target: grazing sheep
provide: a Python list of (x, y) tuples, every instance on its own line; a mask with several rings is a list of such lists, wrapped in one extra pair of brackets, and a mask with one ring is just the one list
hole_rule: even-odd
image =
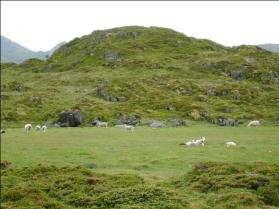
[(46, 124), (45, 126), (44, 124), (41, 128), (41, 131), (46, 132), (47, 128)]
[(125, 127), (124, 123), (123, 125), (115, 125), (116, 128), (121, 128), (121, 129), (125, 128)]
[(256, 120), (252, 120), (254, 121), (250, 121), (247, 126), (247, 127), (254, 126), (252, 127), (260, 126), (260, 121)]
[(6, 133), (4, 129), (1, 129), (1, 134), (2, 134)]
[(24, 128), (25, 128), (26, 133), (30, 133), (28, 132), (32, 129), (32, 125), (30, 124), (26, 124)]
[(229, 147), (238, 145), (234, 142), (230, 141), (231, 142), (226, 142), (226, 146)]
[(108, 122), (104, 122), (98, 121), (96, 125), (98, 127), (103, 127), (107, 128), (108, 126)]
[(41, 128), (40, 124), (39, 126), (38, 124), (35, 128), (36, 131), (39, 131)]
[(124, 124), (124, 129), (127, 130), (133, 131), (134, 130), (134, 126), (130, 125), (128, 125)]

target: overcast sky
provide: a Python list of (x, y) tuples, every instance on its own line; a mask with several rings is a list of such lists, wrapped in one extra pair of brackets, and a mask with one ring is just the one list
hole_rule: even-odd
[(228, 46), (244, 44), (279, 43), (279, 2), (191, 2), (149, 2), (145, 1), (141, 2), (88, 2), (90, 1), (62, 2), (27, 2), (19, 1), (5, 2), (1, 1), (1, 34), (32, 50), (48, 50), (61, 41), (69, 41), (76, 37), (88, 34), (95, 30), (131, 25), (168, 27), (193, 37), (200, 38), (206, 38)]

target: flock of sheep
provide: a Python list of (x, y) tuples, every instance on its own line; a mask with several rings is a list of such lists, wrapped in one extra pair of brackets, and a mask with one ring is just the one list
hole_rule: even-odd
[[(205, 146), (206, 140), (204, 136), (200, 137), (199, 139), (195, 139), (197, 140), (192, 139), (189, 141), (184, 143), (180, 143), (180, 145), (193, 146)], [(227, 142), (226, 141), (226, 146), (229, 147), (233, 147), (231, 146), (235, 147), (237, 144), (235, 142), (231, 141)]]
[[(45, 125), (40, 126), (42, 125), (36, 125), (35, 128), (36, 131), (39, 131), (46, 132), (47, 128), (47, 126)], [(29, 133), (33, 127), (32, 126), (30, 123), (28, 124), (26, 124), (24, 128), (27, 134), (28, 133)]]
[[(190, 141), (183, 143), (179, 144), (181, 145), (192, 146), (205, 146), (205, 143), (206, 141), (204, 136), (200, 137), (200, 138), (196, 140), (192, 139)], [(248, 123), (247, 127), (255, 127), (260, 125), (260, 121), (256, 120), (253, 120)], [(230, 141), (225, 143), (226, 147), (235, 147), (237, 145), (236, 142), (232, 141)]]
[[(179, 144), (181, 145), (192, 146), (205, 146), (206, 140), (204, 136), (203, 136), (196, 140), (192, 139), (190, 141), (183, 143)], [(116, 128), (120, 128), (126, 130), (133, 131), (135, 127), (131, 125), (128, 125), (124, 124), (122, 125), (115, 125)], [(46, 132), (47, 128), (47, 126), (45, 125), (36, 125), (35, 128), (36, 131), (39, 131)], [(28, 133), (33, 129), (32, 124), (28, 123), (29, 124), (25, 124), (24, 128), (26, 133)], [(96, 126), (99, 127), (103, 127), (107, 128), (108, 126), (108, 122), (98, 122)], [(250, 126), (258, 126), (260, 125), (259, 121), (252, 121), (247, 125)], [(228, 142), (226, 142), (226, 147), (236, 146), (236, 143), (232, 141)], [(1, 129), (1, 134), (4, 133), (5, 133), (5, 131)]]
[[(132, 131), (136, 128), (134, 126), (130, 125), (122, 124), (124, 125), (115, 125), (116, 128), (119, 128), (130, 131)], [(47, 128), (47, 126), (45, 125), (36, 125), (35, 128), (36, 131), (39, 131), (46, 132)], [(28, 133), (33, 129), (32, 124), (28, 123), (29, 124), (25, 124), (24, 128), (26, 133)], [(107, 128), (108, 126), (108, 122), (104, 122), (98, 121), (98, 124), (97, 122), (96, 127), (103, 127)], [(1, 128), (1, 132), (2, 134), (2, 130), (4, 134), (6, 132), (3, 130)]]
[[(205, 146), (205, 142), (206, 142), (204, 135), (200, 138), (195, 140), (193, 139), (184, 143), (179, 144), (181, 145), (192, 146)], [(128, 131), (132, 131), (136, 128), (134, 126), (125, 124), (121, 124), (123, 125), (115, 125), (116, 128), (120, 128)], [(47, 126), (45, 125), (36, 125), (35, 128), (36, 131), (39, 131), (46, 132), (47, 128)], [(260, 125), (260, 121), (256, 120), (252, 120), (254, 121), (250, 121), (247, 126), (250, 127), (255, 127)], [(108, 126), (108, 122), (97, 121), (96, 127), (103, 127), (107, 128)], [(24, 128), (26, 133), (29, 133), (33, 128), (31, 124), (29, 123), (27, 124), (25, 124)], [(229, 147), (235, 147), (237, 144), (235, 142), (231, 141), (227, 142), (226, 141), (226, 146)], [(1, 134), (5, 133), (5, 130), (1, 129)]]

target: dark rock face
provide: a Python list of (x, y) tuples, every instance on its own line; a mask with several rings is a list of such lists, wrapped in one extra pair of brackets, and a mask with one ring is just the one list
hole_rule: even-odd
[(136, 39), (138, 35), (138, 33), (136, 32), (132, 32), (130, 33), (133, 39)]
[(241, 70), (234, 70), (236, 71), (231, 71), (229, 74), (230, 77), (235, 80), (244, 80), (245, 79), (245, 75), (243, 71)]
[(120, 31), (121, 32), (117, 32), (119, 33), (117, 34), (119, 38), (124, 39), (128, 36), (127, 35), (126, 32)]
[(101, 97), (105, 99), (109, 96), (108, 93), (108, 92), (105, 86), (103, 84), (97, 88), (97, 96)]
[(120, 114), (118, 118), (117, 124), (121, 125), (125, 124), (129, 125), (133, 125), (134, 126), (139, 124), (140, 122), (140, 117), (136, 115), (131, 115), (127, 116), (123, 114)]
[(186, 125), (186, 121), (182, 119), (178, 119), (174, 118), (176, 119), (170, 119), (169, 122), (170, 126), (174, 127), (185, 126)]
[(237, 125), (237, 121), (233, 119), (227, 118), (229, 119), (224, 118), (220, 118), (217, 120), (217, 124), (221, 126), (236, 126)]
[(76, 127), (80, 125), (84, 121), (84, 117), (83, 116), (80, 112), (81, 111), (75, 110), (70, 110), (68, 111), (64, 111), (59, 114), (59, 118), (57, 122), (57, 124), (61, 127)]
[(107, 62), (114, 62), (119, 60), (120, 58), (119, 53), (117, 52), (109, 51), (111, 52), (107, 52), (105, 55), (105, 58)]

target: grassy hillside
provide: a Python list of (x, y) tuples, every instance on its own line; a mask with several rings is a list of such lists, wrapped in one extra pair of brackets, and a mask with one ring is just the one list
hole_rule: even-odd
[(1, 118), (4, 123), (8, 123), (54, 121), (57, 117), (57, 113), (67, 109), (80, 109), (86, 117), (86, 122), (99, 115), (103, 120), (115, 121), (119, 113), (130, 114), (135, 114), (145, 119), (153, 118), (164, 120), (171, 118), (187, 118), (193, 120), (203, 120), (214, 123), (220, 117), (236, 119), (241, 123), (251, 119), (262, 119), (268, 122), (278, 122), (279, 110), (278, 106), (279, 94), (278, 86), (279, 72), (279, 55), (253, 46), (243, 46), (232, 48), (227, 48), (211, 41), (195, 39), (169, 29), (154, 27), (147, 28), (143, 27), (132, 26), (101, 31), (95, 31), (88, 35), (75, 39), (61, 47), (46, 61), (31, 59), (19, 65), (13, 64), (2, 64), (1, 71), (1, 94), (2, 113)]

